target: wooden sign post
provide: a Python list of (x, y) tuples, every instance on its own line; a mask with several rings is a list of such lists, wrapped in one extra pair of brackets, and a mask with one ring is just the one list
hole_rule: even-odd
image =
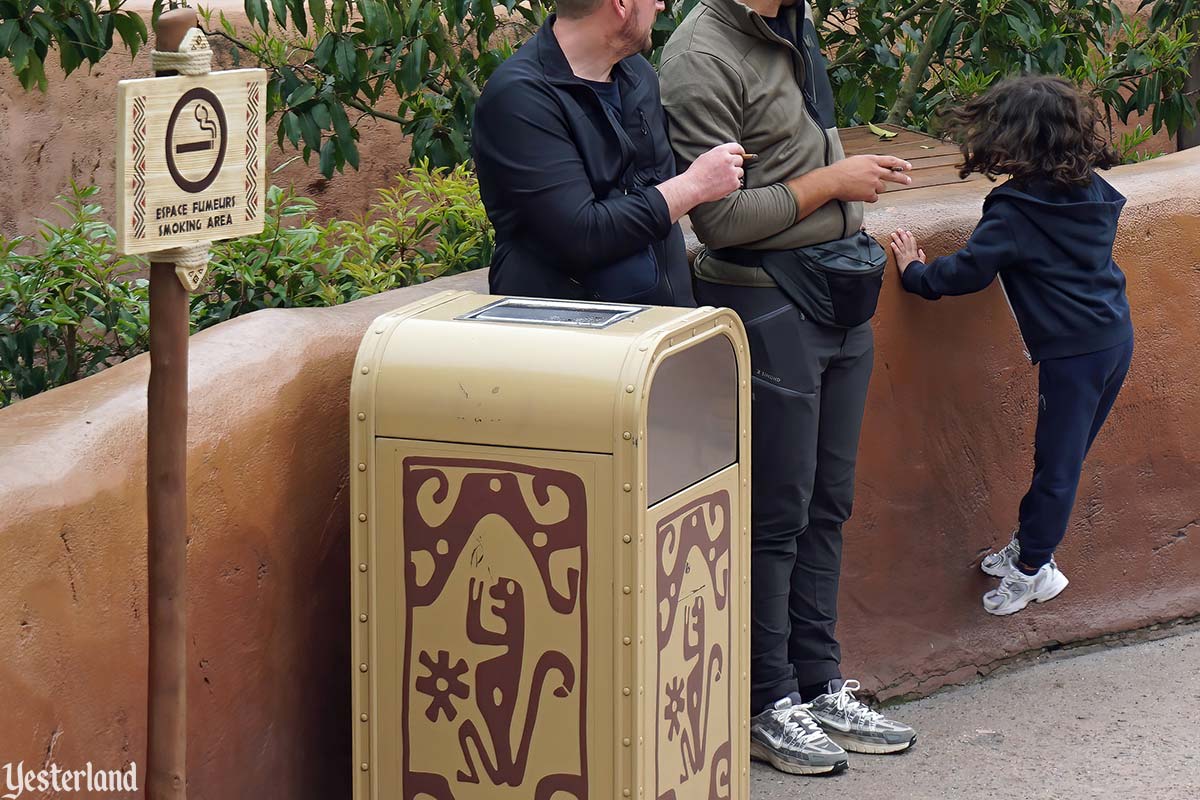
[(186, 796), (186, 555), (188, 522), (186, 484), (188, 381), (189, 292), (198, 288), (207, 268), (209, 242), (262, 231), (265, 195), (265, 71), (255, 69), (210, 73), (211, 51), (190, 7), (163, 12), (155, 26), (156, 49), (152, 54), (156, 77), (118, 83), (117, 226), (119, 251), (150, 254), (150, 374), (148, 386), (147, 463), (149, 655), (148, 677), (147, 800), (183, 800)]

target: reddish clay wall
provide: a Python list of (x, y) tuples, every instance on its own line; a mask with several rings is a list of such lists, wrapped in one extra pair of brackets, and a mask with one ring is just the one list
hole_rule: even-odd
[[(350, 738), (347, 411), (349, 371), (362, 333), (378, 314), (446, 287), (487, 288), (480, 273), (391, 293), (332, 310), (261, 311), (199, 333), (191, 339), (188, 486), (192, 535), (189, 544), (189, 797), (199, 800), (341, 798), (349, 791)], [(114, 769), (133, 759), (144, 776), (146, 648), (145, 390), (149, 357), (142, 356), (83, 381), (20, 402), (0, 412), (0, 709), (0, 764), (83, 766)]]
[[(1040, 647), (1200, 614), (1200, 379), (1193, 366), (1200, 347), (1200, 151), (1113, 171), (1112, 181), (1129, 196), (1116, 250), (1128, 276), (1139, 343), (1130, 379), (1085, 469), (1075, 518), (1058, 560), (1073, 582), (1061, 599), (1007, 619), (988, 618), (978, 604), (988, 582), (974, 566), (982, 550), (1005, 542), (1029, 474), (1036, 374), (1024, 361), (1013, 322), (998, 289), (933, 304), (902, 293), (890, 273), (876, 322), (877, 354), (860, 462), (857, 511), (847, 530), (841, 600), (846, 668), (880, 696), (926, 692), (986, 670), (999, 660)], [(192, 798), (346, 798), (349, 784), (347, 401), (349, 372), (360, 335), (374, 316), (441, 288), (485, 288), (477, 272), (327, 310), (264, 311), (217, 326), (192, 338), (189, 482), (192, 529), (190, 549), (190, 791)], [(94, 377), (0, 410), (0, 706), (0, 763), (118, 766), (133, 759), (144, 768), (145, 626), (144, 397), (148, 360), (142, 356)], [(933, 255), (960, 245), (977, 219), (985, 183), (888, 194), (868, 217), (876, 233), (909, 226)]]

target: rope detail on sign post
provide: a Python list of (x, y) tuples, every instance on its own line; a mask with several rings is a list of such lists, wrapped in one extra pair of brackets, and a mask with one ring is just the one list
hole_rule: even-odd
[(152, 65), (156, 73), (171, 71), (184, 75), (203, 75), (211, 72), (212, 52), (206, 36), (201, 29), (193, 27), (184, 36), (178, 51), (160, 51), (156, 49), (151, 51)]
[(152, 64), (155, 72), (168, 71), (175, 71), (182, 75), (202, 75), (207, 74), (211, 71), (212, 51), (208, 49), (183, 52), (162, 52), (155, 50), (151, 51)]
[(210, 257), (209, 249), (211, 242), (202, 242), (181, 247), (167, 249), (150, 254), (151, 261), (173, 262), (175, 266), (175, 271), (180, 280), (189, 291), (196, 291), (203, 279), (206, 272)]

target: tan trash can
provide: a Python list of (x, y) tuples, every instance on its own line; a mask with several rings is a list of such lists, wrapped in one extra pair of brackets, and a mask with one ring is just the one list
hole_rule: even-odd
[(448, 291), (385, 315), (367, 330), (356, 361), (351, 391), (353, 740), (355, 800), (547, 800), (588, 799), (745, 800), (748, 796), (748, 593), (749, 361), (744, 329), (732, 311), (526, 300)]

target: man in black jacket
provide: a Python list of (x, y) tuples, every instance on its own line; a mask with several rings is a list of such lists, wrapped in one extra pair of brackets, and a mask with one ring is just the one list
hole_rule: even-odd
[(740, 186), (744, 150), (736, 143), (721, 144), (699, 157), (684, 174), (677, 176), (656, 74), (640, 52), (649, 48), (651, 27), (662, 4), (656, 0), (558, 0), (558, 13), (490, 78), (475, 111), (473, 145), (482, 198), (496, 232), (496, 249), (489, 278), (491, 292), (499, 294), (695, 306), (683, 239), (677, 220), (698, 204), (722, 198)]

